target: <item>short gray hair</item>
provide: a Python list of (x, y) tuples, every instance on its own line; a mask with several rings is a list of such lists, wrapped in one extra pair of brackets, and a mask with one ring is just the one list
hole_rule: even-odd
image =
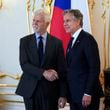
[(35, 16), (39, 15), (44, 16), (46, 22), (50, 22), (50, 14), (47, 10), (43, 9), (39, 9), (37, 10), (32, 14)]
[(73, 14), (73, 19), (81, 20), (80, 21), (81, 28), (83, 25), (83, 14), (79, 11), (81, 10), (75, 9), (66, 9), (68, 10), (64, 10), (63, 15), (64, 17), (65, 14), (70, 13), (72, 16)]

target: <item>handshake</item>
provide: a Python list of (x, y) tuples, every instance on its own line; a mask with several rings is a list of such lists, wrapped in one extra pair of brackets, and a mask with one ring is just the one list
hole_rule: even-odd
[(58, 79), (59, 77), (58, 78), (58, 73), (53, 69), (47, 69), (49, 70), (45, 70), (43, 74), (43, 75), (45, 78), (46, 79), (49, 81), (53, 81)]
[[(59, 79), (58, 73), (53, 69), (47, 69), (49, 70), (45, 70), (43, 74), (43, 75), (45, 78), (46, 79), (49, 81), (54, 81), (58, 79)], [(58, 100), (58, 108), (64, 108), (66, 104), (67, 101), (65, 97), (60, 97)]]

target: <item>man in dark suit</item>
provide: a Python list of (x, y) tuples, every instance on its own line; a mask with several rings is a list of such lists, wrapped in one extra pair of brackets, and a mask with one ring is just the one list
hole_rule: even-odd
[(52, 36), (46, 31), (50, 21), (50, 18), (49, 13), (41, 9), (34, 12), (33, 20), (32, 25), (35, 33), (27, 36), (20, 39), (20, 64), (23, 71), (23, 73), (20, 81), (16, 91), (16, 94), (23, 96), (24, 101), (26, 109), (27, 110), (58, 110), (58, 106), (62, 108), (63, 108), (66, 102), (65, 95), (66, 97), (66, 88), (65, 79), (66, 69), (65, 62), (64, 53), (61, 41), (56, 38)]
[(71, 37), (70, 41), (68, 45), (66, 56), (67, 64), (68, 68), (67, 79), (69, 91), (69, 95), (70, 109), (73, 110), (99, 110), (99, 106), (100, 96), (104, 94), (103, 93), (99, 80), (100, 66), (100, 62), (99, 55), (98, 46), (93, 36), (86, 32), (82, 29), (83, 21), (83, 17), (82, 13), (78, 10), (65, 10), (63, 15), (64, 23), (64, 27), (66, 31), (66, 32), (71, 34)]

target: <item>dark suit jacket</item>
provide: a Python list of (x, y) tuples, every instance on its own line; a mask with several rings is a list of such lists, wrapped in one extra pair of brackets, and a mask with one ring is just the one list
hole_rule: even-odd
[[(66, 71), (64, 55), (63, 49), (61, 41), (54, 37), (49, 35), (48, 33), (47, 38), (45, 50), (45, 54), (42, 61), (41, 66), (38, 59), (37, 46), (36, 41), (35, 34), (33, 34), (22, 38), (21, 37), (20, 44), (20, 64), (23, 71), (23, 73), (21, 77), (21, 79), (18, 85), (16, 92), (16, 94), (20, 95), (24, 97), (28, 98), (32, 96), (37, 86), (39, 86), (39, 82), (43, 80), (47, 85), (51, 85), (50, 88), (50, 90), (53, 89), (52, 95), (54, 91), (54, 95), (55, 97), (55, 93), (56, 94), (60, 96), (65, 96), (66, 94), (65, 81), (64, 79)], [(59, 78), (60, 79), (52, 82), (47, 81), (42, 75), (44, 71), (45, 70), (47, 69), (54, 69), (58, 72)], [(56, 93), (57, 91), (58, 93), (58, 94)], [(55, 92), (54, 90), (55, 88)], [(48, 90), (48, 87), (47, 88)]]
[(82, 98), (82, 96), (85, 94), (83, 93), (88, 94), (96, 97), (100, 97), (101, 93), (102, 95), (102, 90), (99, 82), (100, 64), (99, 53), (97, 44), (94, 38), (88, 33), (82, 30), (79, 35), (77, 39), (70, 52), (71, 52), (69, 58), (70, 58), (70, 62), (68, 66), (68, 71), (67, 78), (69, 86), (70, 92), (70, 97), (72, 101), (77, 102), (81, 102)]

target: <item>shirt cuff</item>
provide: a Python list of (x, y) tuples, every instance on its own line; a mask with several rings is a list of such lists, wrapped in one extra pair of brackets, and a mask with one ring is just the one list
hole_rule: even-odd
[(91, 95), (84, 93), (84, 95), (88, 96), (92, 96)]

